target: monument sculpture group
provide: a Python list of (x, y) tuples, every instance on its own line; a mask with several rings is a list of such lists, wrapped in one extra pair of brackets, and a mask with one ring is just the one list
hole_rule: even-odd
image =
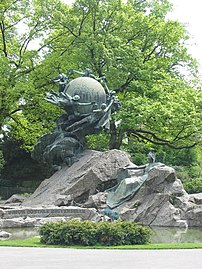
[[(84, 141), (86, 135), (98, 133), (102, 130), (108, 131), (110, 127), (110, 123), (109, 123), (112, 112), (113, 113), (120, 107), (120, 103), (115, 99), (114, 92), (110, 91), (106, 83), (105, 77), (97, 78), (93, 75), (90, 69), (86, 69), (83, 73), (71, 69), (68, 76), (61, 74), (52, 81), (59, 82), (59, 92), (57, 93), (52, 90), (45, 99), (49, 102), (63, 109), (64, 113), (56, 120), (56, 127), (52, 132), (41, 137), (33, 153), (33, 158), (55, 165), (63, 163), (70, 165), (74, 162), (78, 153), (82, 152), (84, 147)], [(72, 80), (69, 79), (73, 72), (84, 75), (82, 77), (78, 77)]]
[[(109, 90), (105, 77), (96, 78), (88, 68), (83, 73), (71, 69), (67, 75), (61, 74), (52, 81), (60, 83), (58, 93), (52, 90), (45, 99), (63, 110), (63, 114), (57, 119), (55, 128), (49, 133), (40, 138), (33, 152), (33, 157), (37, 160), (62, 167), (49, 178), (45, 179), (31, 196), (16, 206), (11, 203), (15, 200), (10, 199), (5, 206), (0, 208), (0, 227), (9, 227), (36, 226), (51, 220), (64, 220), (75, 217), (97, 221), (107, 218), (111, 220), (119, 218), (134, 221), (151, 226), (174, 226), (187, 228), (189, 226), (202, 226), (202, 193), (190, 195), (185, 191), (181, 182), (177, 177), (174, 169), (156, 161), (154, 154), (150, 153), (151, 162), (142, 166), (138, 166), (132, 163), (128, 154), (119, 150), (113, 150), (102, 152), (85, 149), (85, 135), (98, 133), (102, 130), (109, 131), (111, 114), (115, 113), (121, 106), (113, 91)], [(72, 74), (80, 75), (74, 79), (70, 79)]]

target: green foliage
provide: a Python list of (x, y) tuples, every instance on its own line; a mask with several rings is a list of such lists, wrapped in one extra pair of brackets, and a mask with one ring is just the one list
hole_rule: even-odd
[[(169, 151), (165, 147), (181, 148), (194, 145), (201, 141), (201, 109), (202, 100), (201, 83), (198, 77), (197, 64), (187, 51), (186, 45), (189, 35), (184, 27), (180, 22), (167, 19), (166, 15), (171, 10), (171, 4), (166, 0), (139, 1), (93, 0), (76, 0), (71, 7), (58, 0), (35, 1), (23, 0), (3, 0), (0, 5), (0, 63), (1, 67), (0, 100), (0, 134), (5, 134), (5, 125), (11, 139), (23, 142), (21, 146), (30, 151), (39, 137), (53, 128), (55, 120), (61, 111), (56, 107), (43, 100), (47, 92), (57, 87), (50, 80), (59, 73), (64, 72), (71, 67), (81, 70), (87, 67), (91, 68), (96, 76), (106, 76), (110, 90), (115, 90), (122, 104), (122, 109), (112, 117), (112, 122), (120, 123), (107, 135), (91, 136), (87, 138), (87, 143), (90, 148), (104, 150), (111, 148), (122, 148), (132, 153), (133, 161), (138, 164), (144, 164), (147, 160), (147, 154), (151, 149), (157, 153), (157, 160), (176, 165), (186, 165), (193, 161), (192, 151)], [(13, 171), (20, 179), (20, 170), (16, 166)], [(124, 143), (127, 138), (129, 143)]]
[[(46, 93), (55, 87), (50, 79), (72, 67), (81, 70), (87, 67), (92, 69), (96, 76), (106, 76), (109, 87), (117, 92), (124, 107), (117, 114), (113, 116), (113, 120), (122, 120), (116, 132), (109, 134), (116, 139), (109, 139), (111, 148), (119, 148), (121, 144), (121, 139), (126, 136), (136, 138), (136, 143), (140, 141), (149, 141), (153, 143), (179, 147), (193, 144), (199, 140), (199, 134), (201, 123), (201, 98), (200, 84), (197, 75), (197, 63), (188, 53), (185, 44), (189, 36), (183, 25), (176, 21), (168, 20), (165, 15), (171, 10), (171, 4), (166, 0), (143, 1), (89, 0), (78, 0), (70, 7), (59, 0), (33, 1), (26, 0), (18, 1), (10, 0), (1, 2), (0, 9), (1, 22), (0, 33), (0, 62), (1, 66), (0, 103), (0, 134), (3, 130), (3, 126), (7, 126), (10, 136), (18, 140), (23, 138), (23, 146), (30, 150), (39, 136), (49, 131), (53, 126), (55, 120), (61, 111), (43, 100)], [(93, 147), (103, 148), (96, 140), (92, 137), (88, 142)], [(182, 67), (189, 75), (189, 81), (181, 74)], [(39, 37), (40, 41), (37, 46), (33, 46)]]
[(176, 167), (176, 170), (177, 176), (182, 182), (185, 189), (188, 193), (198, 193), (202, 192), (202, 167), (199, 165), (195, 165), (191, 166), (180, 166)]
[(139, 141), (138, 143), (131, 137), (130, 139), (126, 139), (128, 140), (122, 144), (122, 149), (127, 151), (131, 155), (132, 159), (132, 160), (135, 164), (140, 165), (147, 163), (149, 161), (148, 156), (147, 156), (150, 151), (154, 152), (156, 156), (156, 161), (159, 162), (165, 163), (166, 165), (177, 166), (183, 166), (187, 167), (196, 166), (200, 166), (201, 161), (199, 161), (200, 157), (199, 146), (197, 147), (190, 148), (174, 149), (166, 146), (156, 145), (150, 142), (146, 142)]
[(1, 171), (5, 164), (5, 161), (3, 155), (3, 153), (0, 149), (0, 173), (1, 175)]
[(187, 148), (176, 150), (178, 149), (172, 149), (167, 147), (163, 147), (159, 146), (161, 147), (156, 147), (157, 157), (157, 161), (159, 161), (165, 163), (169, 165), (176, 166), (185, 166), (189, 167), (195, 164), (197, 157), (195, 150), (195, 148)]
[(97, 226), (97, 240), (98, 244), (103, 245), (120, 245), (124, 244), (124, 231), (122, 230), (120, 225), (117, 225), (117, 222), (112, 223), (114, 224), (107, 222), (100, 222)]
[(2, 183), (2, 186), (6, 186), (8, 184), (16, 185), (20, 182), (25, 181), (39, 181), (43, 179), (47, 176), (50, 175), (49, 172), (49, 168), (44, 165), (38, 163), (32, 159), (30, 153), (24, 149), (22, 147), (22, 142), (17, 141), (8, 139), (4, 139), (6, 140), (2, 143), (2, 149), (4, 157), (5, 163), (1, 173), (6, 182)]
[(201, 148), (200, 146), (188, 149), (173, 150), (168, 148), (161, 147), (157, 148), (156, 149), (156, 153), (157, 161), (158, 161), (174, 166), (177, 176), (182, 182), (185, 189), (188, 193), (197, 193), (202, 192), (202, 171), (201, 152)]
[(120, 221), (122, 222), (117, 222), (117, 226), (123, 231), (124, 235), (123, 240), (125, 245), (127, 245), (144, 244), (149, 242), (149, 237), (151, 233), (151, 231), (147, 228), (136, 224), (136, 223), (128, 221)]
[(53, 223), (48, 223), (43, 225), (40, 229), (41, 243), (60, 245), (69, 245), (67, 246), (75, 245), (88, 246), (97, 245), (110, 246), (120, 245), (145, 244), (149, 242), (150, 235), (150, 231), (148, 228), (140, 226), (135, 223), (126, 221), (117, 221), (112, 223), (108, 222), (99, 222), (97, 223), (89, 221), (84, 221), (72, 220), (67, 222)]
[(202, 178), (199, 179), (195, 178), (197, 179), (189, 180), (185, 180), (183, 181), (183, 185), (186, 191), (190, 194), (197, 193), (201, 193), (202, 191)]
[[(77, 248), (81, 249), (85, 248), (90, 249), (88, 248), (99, 249), (119, 249), (124, 250), (129, 249), (127, 250), (142, 249), (149, 249), (147, 250), (156, 249), (201, 249), (202, 247), (202, 243), (198, 243), (194, 242), (195, 243), (167, 243), (153, 244), (135, 245), (131, 245), (111, 246), (95, 246), (89, 247), (73, 246), (72, 248)], [(0, 246), (21, 247), (36, 247), (40, 248), (44, 247), (49, 248), (64, 248), (64, 246), (58, 245), (49, 245), (41, 243), (37, 235), (36, 237), (29, 238), (23, 239), (0, 240)], [(70, 248), (68, 245), (67, 248)]]
[(90, 135), (86, 137), (86, 142), (87, 148), (101, 151), (105, 151), (109, 149), (109, 134), (101, 133), (100, 134)]
[[(37, 141), (37, 137), (46, 132), (50, 129), (56, 116), (55, 108), (47, 109), (47, 103), (42, 100), (45, 95), (44, 88), (42, 89), (41, 80), (35, 81), (39, 77), (34, 74), (36, 66), (38, 66), (42, 57), (42, 51), (43, 45), (38, 44), (36, 49), (33, 44), (39, 43), (36, 38), (42, 37), (47, 30), (46, 22), (49, 16), (50, 9), (58, 5), (58, 1), (47, 0), (45, 5), (38, 1), (34, 1), (24, 0), (20, 1), (8, 0), (0, 4), (0, 62), (1, 68), (0, 72), (1, 76), (0, 91), (0, 135), (4, 133), (5, 125), (9, 131), (9, 135), (18, 140), (23, 140), (23, 144), (28, 148), (32, 148), (34, 143)], [(47, 79), (46, 84), (51, 84)], [(43, 5), (43, 12), (40, 11)]]
[(80, 222), (76, 220), (73, 220), (66, 223), (65, 222), (55, 223), (49, 223), (44, 225), (40, 228), (41, 242), (48, 244), (67, 245), (93, 245), (96, 243), (94, 234), (95, 232), (95, 224), (92, 222), (87, 221), (81, 222)]

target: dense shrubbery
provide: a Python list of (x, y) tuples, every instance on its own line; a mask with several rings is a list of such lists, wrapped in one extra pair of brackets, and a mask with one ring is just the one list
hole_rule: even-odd
[(170, 148), (161, 146), (157, 146), (147, 143), (148, 144), (140, 143), (132, 143), (129, 148), (124, 148), (131, 154), (132, 160), (135, 164), (140, 165), (147, 163), (148, 159), (147, 155), (150, 150), (155, 153), (157, 162), (161, 162), (167, 165), (172, 166), (176, 169), (177, 177), (182, 181), (184, 189), (189, 193), (198, 193), (202, 192), (202, 166), (201, 147), (195, 148), (187, 148), (178, 150), (174, 150)]
[(149, 242), (150, 236), (150, 228), (140, 226), (133, 222), (125, 221), (106, 222), (100, 222), (96, 223), (89, 221), (72, 220), (67, 222), (51, 223), (44, 224), (40, 229), (41, 242), (46, 244), (63, 245), (69, 245), (67, 246), (76, 245), (90, 246), (95, 245), (101, 245), (105, 246), (122, 245), (145, 244)]
[(182, 181), (183, 185), (183, 186), (188, 193), (198, 193), (202, 192), (202, 172), (201, 167), (202, 166), (197, 165), (188, 167), (184, 166), (181, 166), (175, 167), (177, 175), (178, 178)]
[(1, 171), (5, 164), (5, 161), (3, 157), (3, 153), (0, 149), (0, 174), (1, 172)]
[(202, 191), (202, 179), (195, 179), (191, 180), (187, 180), (183, 181), (183, 185), (185, 190), (190, 194), (197, 193), (201, 193)]
[(21, 147), (23, 142), (21, 141), (16, 141), (8, 138), (4, 138), (4, 142), (0, 144), (0, 171), (3, 179), (2, 186), (10, 185), (15, 186), (19, 185), (22, 181), (40, 181), (52, 174), (49, 172), (49, 168), (44, 164), (38, 163), (31, 158), (31, 153), (27, 151)]

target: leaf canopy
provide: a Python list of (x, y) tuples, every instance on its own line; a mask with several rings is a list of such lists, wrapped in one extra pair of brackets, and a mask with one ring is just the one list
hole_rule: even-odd
[(76, 0), (71, 7), (58, 0), (48, 0), (44, 1), (34, 0), (10, 0), (0, 3), (0, 62), (3, 67), (1, 71), (0, 94), (0, 127), (10, 126), (10, 135), (23, 138), (26, 147), (32, 147), (38, 136), (53, 128), (54, 120), (62, 111), (44, 102), (43, 98), (50, 89), (56, 87), (51, 83), (52, 78), (72, 67), (78, 70), (82, 70), (87, 67), (93, 70), (96, 76), (101, 76), (105, 75), (110, 89), (115, 91), (123, 105), (121, 110), (112, 119), (121, 123), (112, 130), (111, 136), (116, 135), (115, 140), (122, 141), (122, 138), (132, 136), (140, 140), (163, 144), (175, 147), (193, 146), (201, 140), (201, 83), (198, 77), (197, 61), (188, 54), (186, 45), (189, 35), (183, 25), (179, 22), (167, 19), (167, 14), (172, 7), (168, 0), (133, 1), (95, 0)]

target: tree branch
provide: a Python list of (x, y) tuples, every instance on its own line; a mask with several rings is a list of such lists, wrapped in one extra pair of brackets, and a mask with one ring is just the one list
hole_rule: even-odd
[[(177, 146), (172, 143), (173, 142), (159, 137), (151, 131), (144, 130), (140, 129), (129, 129), (131, 130), (126, 130), (126, 131), (129, 136), (132, 135), (137, 137), (137, 136), (143, 140), (145, 140), (157, 145), (164, 145), (174, 149), (193, 148), (197, 143), (195, 142), (189, 145), (187, 145)], [(193, 134), (194, 133), (190, 133), (190, 134), (185, 137), (187, 138)], [(149, 135), (150, 137), (146, 136)], [(175, 142), (177, 142), (176, 140)]]
[(124, 91), (135, 78), (134, 76), (130, 77), (129, 75), (128, 78), (127, 78), (125, 83), (124, 83), (117, 89), (115, 89), (116, 92), (120, 92), (123, 93)]
[(3, 50), (3, 52), (6, 58), (7, 58), (8, 55), (7, 52), (6, 40), (5, 35), (5, 26), (3, 21), (1, 21), (0, 24), (0, 28), (2, 35)]

